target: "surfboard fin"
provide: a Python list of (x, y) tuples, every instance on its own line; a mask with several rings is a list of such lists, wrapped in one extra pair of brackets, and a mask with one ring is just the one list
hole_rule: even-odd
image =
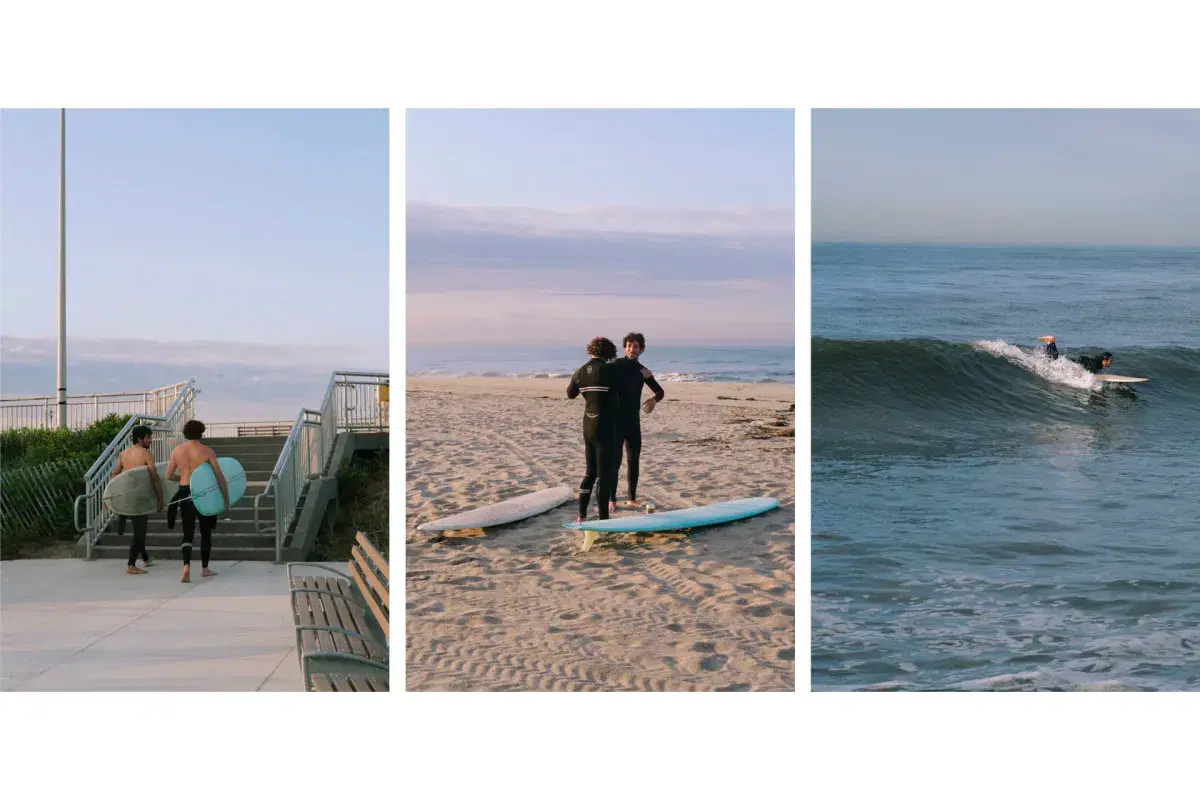
[(583, 544), (579, 552), (584, 553), (588, 552), (594, 543), (598, 535), (597, 531), (584, 530), (584, 539)]

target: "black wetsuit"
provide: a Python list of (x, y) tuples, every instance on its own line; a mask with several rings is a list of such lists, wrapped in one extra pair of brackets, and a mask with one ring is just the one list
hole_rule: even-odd
[[(1102, 356), (1082, 356), (1075, 359), (1071, 359), (1082, 366), (1086, 370), (1092, 373), (1097, 373), (1104, 368)], [(1051, 342), (1046, 345), (1046, 354), (1049, 359), (1053, 360), (1060, 357), (1056, 344)]]
[(118, 521), (118, 535), (124, 535), (126, 520), (132, 521), (133, 539), (130, 547), (127, 565), (132, 567), (136, 566), (136, 560), (140, 556), (147, 565), (151, 561), (146, 548), (148, 524), (148, 515), (120, 515)]
[(183, 531), (181, 554), (185, 567), (190, 565), (195, 529), (198, 521), (201, 534), (201, 559), (203, 568), (208, 568), (212, 545), (211, 536), (217, 524), (219, 517), (200, 514), (195, 507), (191, 498), (190, 486), (181, 484), (173, 500), (172, 510), (168, 511), (168, 527), (173, 529), (175, 515), (173, 509), (177, 506), (182, 519)]
[(614, 495), (616, 475), (621, 466), (623, 446), (628, 455), (627, 472), (628, 499), (635, 502), (639, 471), (641, 440), (640, 418), (642, 386), (647, 384), (654, 393), (656, 401), (661, 402), (666, 394), (653, 376), (637, 359), (623, 357), (612, 362), (618, 395), (617, 432), (614, 474)]
[(601, 520), (609, 517), (608, 502), (613, 498), (616, 473), (614, 461), (617, 394), (613, 386), (613, 370), (611, 365), (598, 358), (593, 358), (574, 373), (567, 388), (567, 396), (572, 399), (582, 394), (585, 400), (583, 427), (586, 462), (586, 473), (580, 485), (579, 516), (585, 517), (594, 485), (598, 478), (597, 499)]

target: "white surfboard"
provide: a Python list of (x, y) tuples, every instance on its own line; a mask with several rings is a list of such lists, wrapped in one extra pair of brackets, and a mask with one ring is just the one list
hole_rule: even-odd
[(1123, 376), (1121, 375), (1099, 374), (1096, 376), (1102, 381), (1114, 383), (1135, 383), (1148, 381), (1148, 378)]
[(417, 530), (423, 532), (432, 532), (492, 527), (517, 521), (542, 513), (561, 505), (574, 497), (573, 489), (564, 486), (529, 493), (501, 502), (464, 512), (420, 525)]
[[(157, 501), (147, 467), (141, 466), (133, 469), (124, 471), (108, 482), (102, 495), (104, 505), (115, 513), (131, 516), (155, 513), (157, 505)], [(157, 462), (156, 467), (162, 487), (164, 507), (169, 503), (179, 488), (177, 483), (167, 481), (167, 462)]]

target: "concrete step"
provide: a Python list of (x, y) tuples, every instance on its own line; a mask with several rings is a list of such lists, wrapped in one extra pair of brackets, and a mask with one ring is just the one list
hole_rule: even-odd
[[(254, 516), (254, 509), (252, 503), (239, 502), (232, 507), (226, 515), (221, 515), (221, 520), (229, 519), (234, 521), (245, 520), (252, 520)], [(274, 503), (265, 503), (260, 506), (259, 513), (261, 519), (274, 519)], [(166, 518), (166, 511), (161, 514), (150, 514), (149, 523), (151, 527), (160, 522), (165, 524)], [(115, 526), (115, 518), (111, 524)]]
[[(241, 517), (254, 517), (254, 498), (258, 497), (258, 493), (241, 495), (241, 500), (236, 501), (229, 510), (229, 517), (235, 519)], [(268, 513), (275, 513), (275, 495), (271, 494), (258, 502), (259, 510)], [(151, 513), (149, 522), (153, 522), (157, 519), (167, 519), (167, 513), (165, 509), (161, 514)]]
[[(220, 520), (216, 528), (216, 533), (255, 533), (256, 529), (253, 517), (238, 519)], [(152, 519), (148, 521), (147, 530), (148, 535), (159, 534), (167, 534), (179, 537), (182, 532), (182, 522), (177, 518), (174, 529), (168, 528), (166, 520), (160, 519)], [(273, 528), (275, 523), (274, 514), (260, 514), (260, 520), (264, 528)], [(106, 535), (122, 535), (117, 533), (117, 525), (113, 524), (105, 531)], [(132, 523), (126, 522), (125, 535), (132, 535)]]
[(219, 457), (233, 457), (247, 470), (265, 470), (268, 472), (272, 471), (278, 460), (278, 454), (245, 454), (239, 455), (226, 451), (215, 451)]
[(258, 453), (281, 452), (287, 437), (236, 437), (232, 438), (203, 438), (203, 443), (220, 453), (227, 452)]
[[(229, 561), (275, 561), (275, 547), (258, 547), (218, 546), (215, 542), (210, 555), (210, 562)], [(150, 557), (161, 563), (175, 562), (176, 566), (181, 565), (182, 559), (179, 542), (169, 547), (146, 547)], [(128, 557), (129, 542), (121, 546), (104, 545), (93, 547), (93, 558), (126, 561)], [(194, 573), (198, 573), (201, 563), (198, 540), (194, 544), (191, 562)]]
[[(243, 532), (223, 531), (219, 528), (213, 534), (213, 547), (274, 547), (275, 541), (274, 534), (258, 534), (248, 531)], [(172, 532), (148, 532), (147, 537), (147, 547), (180, 548), (182, 541), (182, 533), (178, 528)], [(106, 547), (122, 547), (127, 550), (132, 540), (132, 531), (128, 529), (124, 536), (113, 533), (105, 534), (98, 544)], [(198, 530), (193, 538), (193, 546), (199, 548), (200, 536)]]

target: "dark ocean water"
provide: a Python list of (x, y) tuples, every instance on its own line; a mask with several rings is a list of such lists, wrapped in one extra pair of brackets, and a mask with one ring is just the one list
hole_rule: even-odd
[[(1200, 689), (1200, 250), (815, 245), (813, 249), (812, 683), (814, 689)], [(1105, 386), (1071, 361), (1047, 362), (1036, 337), (1053, 333), (1066, 357), (1111, 350), (1116, 357), (1107, 372), (1151, 379), (1133, 387)]]

